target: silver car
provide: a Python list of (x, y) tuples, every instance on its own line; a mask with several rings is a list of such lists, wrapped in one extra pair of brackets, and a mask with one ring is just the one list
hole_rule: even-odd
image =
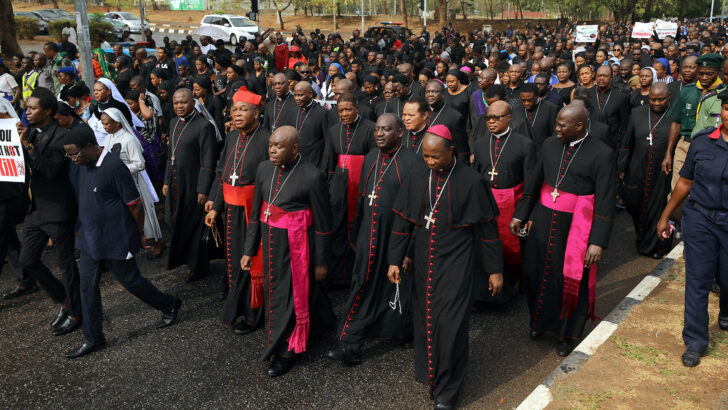
[(149, 28), (148, 22), (142, 23), (141, 19), (137, 16), (132, 13), (128, 12), (110, 12), (105, 14), (106, 17), (112, 20), (114, 20), (123, 24), (123, 29), (132, 33), (142, 33), (145, 29)]

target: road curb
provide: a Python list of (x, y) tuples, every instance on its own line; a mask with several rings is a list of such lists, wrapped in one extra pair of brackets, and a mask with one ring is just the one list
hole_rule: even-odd
[(187, 26), (167, 24), (157, 23), (150, 23), (151, 31), (162, 34), (189, 34), (197, 28), (197, 26)]
[(683, 243), (679, 242), (666, 256), (638, 285), (633, 288), (630, 292), (582, 341), (529, 395), (517, 408), (517, 410), (541, 410), (550, 404), (553, 400), (551, 389), (555, 382), (568, 374), (578, 371), (580, 367), (584, 365), (599, 346), (603, 344), (612, 335), (634, 306), (640, 304), (662, 281), (662, 276), (672, 268), (676, 260), (683, 255)]

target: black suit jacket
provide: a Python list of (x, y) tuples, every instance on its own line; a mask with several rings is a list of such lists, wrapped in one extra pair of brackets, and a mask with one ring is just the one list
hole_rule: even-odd
[(31, 224), (38, 225), (47, 223), (72, 222), (76, 219), (77, 205), (74, 190), (69, 177), (69, 161), (66, 157), (61, 141), (66, 132), (55, 120), (43, 128), (30, 128), (28, 140), (35, 146), (32, 152), (25, 151), (25, 156), (30, 172), (30, 180), (31, 202), (25, 222)]

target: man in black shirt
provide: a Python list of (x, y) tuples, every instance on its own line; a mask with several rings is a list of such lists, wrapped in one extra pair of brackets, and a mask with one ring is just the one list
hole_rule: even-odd
[(133, 255), (139, 252), (143, 238), (144, 214), (140, 195), (126, 165), (118, 156), (97, 145), (93, 132), (87, 127), (77, 127), (69, 132), (61, 141), (67, 157), (79, 166), (78, 194), (79, 198), (79, 228), (76, 247), (81, 251), (81, 298), (84, 315), (83, 329), (85, 340), (80, 347), (65, 354), (70, 359), (77, 358), (103, 348), (106, 344), (102, 329), (102, 313), (99, 283), (102, 263), (109, 268), (120, 283), (131, 293), (152, 307), (163, 312), (163, 318), (155, 327), (160, 328), (170, 326), (176, 322), (181, 302), (178, 298), (161, 292), (141, 275)]

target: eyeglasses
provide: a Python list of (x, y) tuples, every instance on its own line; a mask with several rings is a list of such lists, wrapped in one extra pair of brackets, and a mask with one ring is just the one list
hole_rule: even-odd
[(67, 152), (65, 155), (65, 157), (72, 160), (79, 159), (82, 152), (83, 151), (79, 151), (79, 152), (73, 155), (69, 155)]
[(301, 69), (300, 74), (310, 74), (313, 72), (310, 70), (302, 70)]
[(509, 114), (505, 114), (503, 115), (487, 115), (486, 118), (487, 121), (497, 121), (507, 116)]

